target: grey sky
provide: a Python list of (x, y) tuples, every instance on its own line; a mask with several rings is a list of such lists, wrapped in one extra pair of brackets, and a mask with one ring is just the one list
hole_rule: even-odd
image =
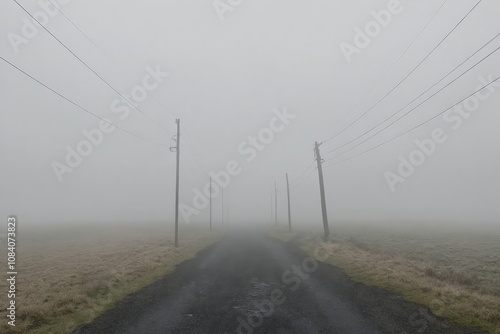
[[(194, 187), (202, 188), (207, 180), (197, 161), (201, 161), (204, 172), (222, 170), (230, 159), (240, 161), (245, 171), (233, 179), (227, 190), (229, 216), (232, 222), (269, 222), (274, 179), (282, 189), (286, 171), (293, 181), (311, 163), (313, 143), (332, 136), (383, 96), (435, 46), (477, 1), (448, 1), (441, 13), (374, 93), (360, 101), (405, 49), (443, 2), (431, 0), (401, 1), (404, 10), (348, 65), (339, 46), (344, 41), (352, 44), (355, 26), (363, 27), (372, 19), (369, 12), (386, 8), (388, 1), (244, 1), (221, 22), (210, 1), (72, 1), (60, 8), (99, 46), (136, 81), (142, 81), (148, 66), (169, 72), (169, 76), (153, 93), (170, 111), (181, 119), (188, 138), (183, 135), (182, 202), (190, 205)], [(117, 130), (106, 136), (103, 143), (60, 183), (51, 166), (53, 161), (64, 162), (67, 144), (73, 147), (84, 138), (81, 130), (97, 128), (99, 121), (48, 91), (0, 61), (2, 111), (0, 115), (1, 184), (0, 215), (17, 214), (20, 219), (32, 223), (55, 221), (63, 222), (156, 220), (173, 221), (175, 155), (166, 148), (145, 142)], [(500, 89), (482, 105), (456, 132), (440, 117), (419, 129), (361, 157), (324, 170), (330, 221), (396, 221), (401, 224), (435, 221), (477, 224), (498, 222), (500, 189), (499, 162), (497, 153)], [(43, 30), (16, 54), (7, 39), (8, 32), (20, 33), (23, 18), (28, 16), (12, 1), (3, 1), (0, 13), (0, 55), (85, 107), (136, 134), (170, 145), (175, 126), (173, 114), (164, 111), (151, 96), (138, 107), (172, 132), (168, 133), (135, 111), (123, 122), (109, 107), (118, 96), (89, 71)], [(484, 0), (443, 45), (394, 93), (347, 132), (321, 148), (325, 152), (353, 138), (392, 114), (500, 32), (499, 2)], [(408, 129), (463, 99), (480, 85), (478, 77), (498, 76), (500, 54), (496, 54), (397, 124), (349, 154), (365, 150)], [(128, 95), (134, 84), (60, 15), (50, 18), (48, 28), (118, 90)], [(429, 137), (433, 129), (441, 127), (450, 138), (395, 192), (390, 191), (383, 173), (397, 170), (399, 155), (406, 157), (415, 149), (414, 139)], [(297, 116), (254, 161), (248, 164), (236, 150), (240, 143), (270, 124), (274, 108), (284, 109)], [(292, 195), (294, 220), (314, 225), (321, 220), (316, 169)], [(466, 68), (499, 46), (499, 39), (462, 68)], [(285, 221), (285, 193), (279, 193), (279, 216)], [(33, 13), (40, 9), (36, 2), (22, 2)], [(214, 200), (216, 222), (220, 217), (220, 197)], [(199, 224), (207, 219), (208, 209), (192, 220)], [(362, 104), (352, 113), (348, 112), (359, 100)], [(197, 152), (197, 159), (187, 140)]]

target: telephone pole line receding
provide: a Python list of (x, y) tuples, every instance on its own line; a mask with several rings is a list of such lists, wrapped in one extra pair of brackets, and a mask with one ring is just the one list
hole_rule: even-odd
[(322, 160), (319, 148), (321, 144), (322, 143), (315, 142), (315, 154), (317, 162), (318, 171), (319, 177), (320, 191), (321, 199), (322, 213), (324, 229), (325, 237), (325, 241), (329, 240), (328, 239), (329, 233), (329, 229), (327, 213), (325, 193), (323, 176), (322, 165), (323, 160)]
[(289, 232), (292, 232), (291, 218), (291, 214), (290, 197), (290, 190), (289, 183), (288, 172), (286, 175), (287, 190), (288, 206), (288, 216), (289, 228)]
[(178, 228), (179, 206), (179, 175), (180, 169), (179, 171), (180, 163), (180, 119), (176, 119), (177, 130), (176, 143), (176, 148), (175, 146), (176, 154), (176, 201), (175, 206), (176, 204), (175, 211), (175, 247), (178, 247)]

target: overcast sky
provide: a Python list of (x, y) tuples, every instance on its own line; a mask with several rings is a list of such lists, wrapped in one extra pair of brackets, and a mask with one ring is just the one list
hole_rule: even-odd
[[(348, 63), (340, 47), (341, 43), (354, 44), (355, 27), (363, 28), (374, 19), (370, 12), (388, 8), (388, 0), (325, 1), (313, 0), (246, 1), (219, 16), (211, 0), (189, 1), (72, 0), (59, 8), (111, 58), (111, 62), (60, 14), (50, 18), (46, 27), (120, 93), (127, 94), (148, 74), (147, 67), (170, 73), (138, 106), (148, 117), (132, 109), (128, 118), (123, 119), (109, 107), (119, 96), (42, 29), (15, 53), (8, 33), (22, 34), (23, 18), (29, 18), (14, 1), (2, 1), (0, 13), (0, 55), (78, 104), (134, 134), (168, 145), (162, 146), (141, 140), (117, 129), (108, 135), (78, 167), (58, 180), (52, 163), (66, 164), (67, 146), (74, 148), (85, 138), (81, 131), (99, 129), (99, 120), (57, 96), (0, 60), (0, 93), (2, 104), (0, 115), (0, 216), (14, 215), (31, 224), (55, 221), (70, 224), (89, 221), (172, 221), (174, 216), (175, 154), (169, 151), (177, 117), (182, 120), (181, 202), (191, 206), (194, 188), (204, 189), (208, 172), (224, 170), (228, 161), (237, 160), (244, 170), (232, 179), (225, 192), (227, 220), (233, 223), (272, 223), (270, 202), (276, 180), (280, 189), (285, 188), (285, 172), (293, 182), (313, 163), (313, 142), (326, 140), (357, 118), (401, 81), (449, 32), (475, 4), (478, 0), (448, 1), (416, 42), (370, 95), (365, 96), (398, 59), (444, 2), (435, 0), (401, 1), (401, 12)], [(323, 165), (330, 222), (391, 221), (404, 225), (418, 222), (481, 225), (498, 223), (500, 190), (498, 145), (500, 86), (456, 129), (440, 116), (420, 128), (366, 154), (339, 165), (330, 163), (358, 154), (417, 125), (462, 100), (481, 85), (480, 77), (499, 76), (500, 52), (493, 55), (396, 124), (345, 155)], [(335, 155), (325, 153), (347, 142), (389, 117), (441, 78), (500, 32), (500, 2), (484, 0), (418, 69), (402, 85), (340, 136), (320, 147), (327, 160)], [(313, 225), (322, 224), (317, 169), (313, 170), (291, 194), (293, 220)], [(417, 147), (414, 141), (427, 139), (439, 127), (448, 139), (403, 183), (398, 183), (393, 192), (386, 179), (386, 172), (397, 173), (400, 156), (408, 158)], [(277, 111), (285, 109), (296, 117), (249, 163), (238, 151), (238, 145), (268, 126)], [(500, 45), (500, 37), (428, 94), (452, 80)], [(286, 193), (278, 192), (279, 221), (286, 222)], [(221, 221), (221, 196), (214, 199), (214, 222)], [(42, 10), (36, 1), (20, 1), (32, 14)], [(192, 223), (206, 223), (209, 210), (192, 216)]]

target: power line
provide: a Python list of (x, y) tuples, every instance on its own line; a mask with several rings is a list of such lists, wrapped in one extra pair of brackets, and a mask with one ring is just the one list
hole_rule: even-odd
[(191, 139), (189, 137), (186, 129), (185, 126), (182, 126), (183, 130), (185, 134), (184, 137), (187, 139), (188, 145), (194, 157), (195, 162), (202, 172), (206, 175), (208, 174), (205, 170), (205, 169), (197, 151), (192, 143)]
[(129, 100), (126, 96), (121, 93), (110, 84), (100, 75), (85, 62), (79, 57), (70, 49), (58, 38), (51, 32), (41, 23), (28, 11), (16, 0), (12, 0), (25, 12), (35, 21), (48, 33), (57, 41), (69, 52), (102, 81), (115, 92), (126, 101), (128, 102), (128, 104), (139, 112), (144, 116), (156, 124), (167, 132), (172, 133), (168, 129), (164, 127), (158, 122), (143, 112)]
[[(308, 177), (314, 169), (314, 165), (316, 164), (316, 160), (312, 160), (308, 166), (292, 181), (290, 183), (290, 190), (293, 190), (299, 187)], [(282, 193), (287, 191), (287, 189), (278, 189), (278, 192), (282, 192)], [(308, 160), (309, 158), (306, 160), (304, 160), (304, 162)]]
[(187, 159), (183, 156), (181, 156), (181, 160), (185, 161), (187, 164), (191, 173), (196, 179), (200, 184), (203, 184), (207, 182), (201, 181), (201, 180), (197, 174), (195, 173), (193, 168), (191, 164), (188, 159)]
[[(290, 190), (293, 190), (299, 187), (308, 177), (314, 169), (314, 164), (315, 166), (316, 161), (312, 161), (307, 168), (302, 171), (299, 176), (298, 176), (289, 184), (291, 185)], [(286, 192), (287, 190), (288, 189), (281, 190), (283, 189), (278, 189), (278, 192)]]
[[(138, 84), (131, 75), (114, 61), (111, 56), (107, 53), (96, 43), (75, 23), (57, 6), (53, 2), (52, 0), (48, 0), (65, 19), (76, 29), (98, 50), (118, 69), (134, 83)], [(185, 134), (184, 136), (187, 140), (189, 146), (195, 158), (195, 162), (204, 174), (207, 174), (204, 168), (198, 153), (194, 147), (190, 138), (189, 133), (184, 125), (182, 127)], [(170, 113), (174, 118), (178, 118), (176, 114), (175, 114), (164, 105), (156, 96), (156, 95), (150, 92), (150, 95), (161, 108), (168, 113)]]
[(307, 173), (314, 169), (315, 162), (313, 160), (308, 167), (296, 178), (289, 184), (293, 185), (297, 182), (302, 182), (303, 178), (307, 177)]
[[(404, 51), (392, 65), (385, 73), (365, 95), (363, 98), (359, 99), (357, 104), (350, 109), (349, 114), (357, 108), (365, 98), (371, 94), (387, 76), (399, 63), (409, 50), (433, 21), (448, 1), (449, 0), (445, 0), (431, 18), (420, 31), (418, 34)], [(366, 114), (369, 110), (363, 114), (357, 119), (355, 120), (346, 127), (342, 129), (342, 130), (325, 141), (325, 143), (330, 141), (337, 137), (343, 133), (347, 130), (355, 123)]]
[(436, 115), (405, 132), (382, 143), (374, 147), (349, 158), (340, 161), (326, 166), (324, 167), (329, 167), (337, 165), (348, 161), (365, 154), (370, 152), (399, 138), (406, 134), (411, 132), (425, 124), (433, 120), (447, 111), (462, 103), (479, 92), (496, 82), (500, 80), (500, 76), (499, 76), (488, 84), (485, 85), (457, 103), (446, 109)]
[(310, 169), (308, 172), (301, 181), (294, 186), (290, 188), (290, 190), (294, 190), (300, 187), (308, 178), (312, 173), (314, 170), (315, 169)]
[[(303, 170), (302, 171), (298, 176), (293, 179), (295, 180), (290, 181), (290, 185), (292, 185), (300, 179), (312, 166), (314, 166), (315, 161), (313, 159), (308, 166)], [(281, 192), (285, 192), (286, 190), (287, 189), (282, 189), (278, 188), (278, 191)], [(309, 160), (309, 156), (308, 158), (304, 160), (304, 162), (308, 162), (306, 161)]]
[[(380, 130), (364, 140), (352, 147), (348, 150), (338, 155), (327, 160), (328, 161), (337, 158), (358, 147), (372, 138), (397, 122), (421, 106), (439, 93), (446, 88), (462, 77), (467, 73), (477, 66), (496, 52), (500, 50), (500, 46), (493, 51), (474, 65), (467, 70), (452, 81), (440, 89), (429, 97), (413, 108)], [(381, 123), (364, 133), (360, 138), (384, 123), (398, 113), (404, 109), (401, 109), (395, 113)]]
[[(379, 100), (371, 107), (367, 110), (346, 128), (349, 128), (365, 115), (372, 110), (377, 106), (383, 101), (403, 83), (409, 77), (432, 55), (444, 42), (458, 27), (477, 7), (483, 0), (479, 0), (467, 13), (452, 29), (431, 51), (423, 60), (418, 63), (416, 67), (411, 71), (395, 86)], [(324, 142), (332, 141), (333, 137)]]
[[(103, 48), (102, 48), (96, 43), (73, 21), (51, 0), (46, 0), (52, 4), (57, 11), (76, 29), (98, 50), (117, 68), (134, 83), (139, 85), (137, 81), (125, 70), (115, 62), (109, 54), (105, 52)], [(164, 106), (160, 100), (154, 94), (150, 92), (149, 94), (157, 103), (159, 105), (167, 112), (171, 114), (175, 118), (179, 117), (170, 110)]]
[(146, 138), (142, 137), (123, 128), (110, 122), (94, 113), (63, 95), (34, 77), (28, 73), (12, 63), (6, 59), (0, 56), (0, 59), (31, 79), (60, 97), (78, 108), (107, 123), (126, 133), (131, 135), (144, 141), (167, 147), (168, 145), (163, 144)]
[[(373, 127), (359, 136), (348, 142), (336, 148), (325, 153), (325, 155), (339, 150), (348, 145), (359, 139), (377, 127), (385, 122), (410, 105), (428, 92), (437, 85), (447, 78), (451, 74), (476, 55), (497, 38), (500, 36), (500, 32), (496, 36), (491, 39), (479, 49), (472, 54), (463, 61), (438, 81), (436, 82), (426, 90), (416, 97), (406, 105), (377, 125)], [(455, 81), (461, 77), (455, 78), (455, 80), (448, 84), (448, 86)], [(470, 69), (463, 73), (463, 75), (472, 69)], [(441, 88), (443, 89), (447, 87)]]

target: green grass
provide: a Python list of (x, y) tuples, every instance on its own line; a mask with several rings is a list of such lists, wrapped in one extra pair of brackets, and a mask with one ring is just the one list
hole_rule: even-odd
[(409, 301), (428, 306), (435, 314), (467, 327), (483, 329), (496, 334), (500, 334), (500, 297), (499, 272), (500, 236), (491, 235), (455, 234), (444, 235), (420, 233), (391, 233), (387, 231), (370, 229), (360, 230), (345, 229), (335, 236), (335, 242), (323, 243), (319, 237), (310, 236), (301, 239), (302, 248), (311, 255), (316, 247), (325, 247), (330, 255), (326, 262), (341, 268), (353, 279), (362, 283), (392, 290), (400, 294)]
[[(17, 310), (17, 319), (15, 328), (6, 325), (6, 320), (0, 324), (0, 333), (59, 334), (71, 333), (80, 326), (88, 323), (126, 297), (173, 271), (178, 264), (193, 257), (201, 250), (221, 239), (222, 232), (207, 233), (191, 228), (184, 228), (180, 234), (180, 246), (177, 250), (173, 244), (173, 234), (159, 225), (128, 226), (104, 228), (101, 226), (94, 229), (84, 228), (49, 228), (44, 230), (23, 231), (18, 253)], [(0, 317), (7, 320), (5, 299), (1, 301)], [(0, 291), (8, 291), (3, 280), (0, 284)], [(3, 272), (6, 268), (0, 267)]]

